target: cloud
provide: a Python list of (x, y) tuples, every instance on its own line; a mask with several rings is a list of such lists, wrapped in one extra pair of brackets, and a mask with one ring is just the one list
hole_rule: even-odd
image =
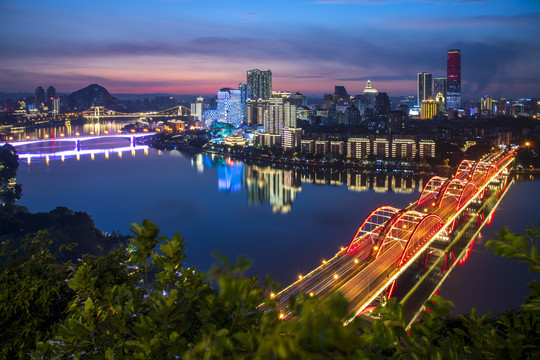
[(528, 13), (513, 15), (490, 15), (468, 16), (461, 16), (457, 17), (449, 16), (433, 16), (429, 18), (420, 19), (410, 18), (400, 20), (389, 24), (389, 28), (418, 29), (441, 29), (461, 27), (484, 27), (488, 26), (501, 27), (524, 27), (540, 23), (540, 11), (533, 13)]
[(410, 74), (412, 75), (377, 75), (357, 77), (347, 78), (339, 78), (335, 80), (342, 81), (365, 81), (369, 80), (376, 81), (400, 81), (404, 80), (408, 81), (411, 80), (415, 80), (416, 78), (415, 74)]
[(262, 12), (251, 12), (243, 15), (246, 17), (256, 17), (262, 14)]

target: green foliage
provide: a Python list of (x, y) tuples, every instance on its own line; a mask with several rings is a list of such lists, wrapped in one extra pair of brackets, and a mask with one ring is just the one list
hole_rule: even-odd
[[(256, 290), (252, 279), (231, 279), (248, 266), (244, 261), (230, 268), (230, 272), (214, 271), (232, 280), (222, 286), (226, 290), (220, 294), (210, 288), (206, 275), (192, 268), (187, 268), (181, 263), (185, 258), (184, 238), (177, 233), (170, 239), (159, 235), (159, 227), (145, 219), (142, 225), (132, 224), (134, 236), (131, 240), (133, 249), (128, 260), (115, 270), (125, 276), (129, 276), (130, 281), (112, 281), (104, 285), (99, 285), (103, 269), (98, 262), (82, 264), (68, 282), (69, 286), (76, 294), (69, 306), (67, 319), (60, 325), (52, 341), (38, 343), (34, 357), (62, 358), (72, 354), (74, 358), (103, 359), (115, 358), (136, 359), (154, 358), (158, 359), (175, 358), (181, 356), (204, 336), (219, 339), (230, 331), (249, 329), (248, 323), (253, 325), (259, 313), (255, 311), (262, 298), (262, 290)], [(155, 281), (150, 282), (149, 273), (155, 271)], [(159, 243), (160, 254), (154, 250)]]
[(4, 144), (0, 149), (0, 220), (6, 216), (6, 211), (9, 215), (13, 208), (13, 204), (21, 197), (21, 186), (15, 182), (16, 172), (19, 165), (18, 160), (18, 155), (17, 155), (14, 147), (9, 144)]
[[(105, 261), (97, 257), (86, 257), (67, 283), (75, 295), (67, 310), (67, 316), (58, 326), (51, 340), (38, 342), (34, 358), (117, 359), (175, 358), (194, 359), (353, 359), (479, 359), (483, 358), (508, 359), (538, 358), (540, 354), (538, 297), (538, 284), (533, 282), (531, 294), (520, 310), (503, 314), (478, 316), (475, 309), (469, 315), (449, 318), (452, 303), (436, 296), (426, 303), (420, 320), (408, 328), (401, 305), (393, 299), (374, 310), (371, 323), (356, 317), (347, 327), (343, 322), (350, 317), (348, 303), (339, 293), (321, 299), (304, 296), (291, 300), (285, 311), (293, 316), (290, 320), (282, 321), (273, 301), (262, 296), (269, 289), (275, 289), (275, 284), (267, 278), (262, 285), (258, 278), (244, 275), (251, 263), (241, 256), (234, 265), (224, 256), (217, 254), (217, 263), (207, 275), (185, 266), (184, 239), (177, 233), (171, 239), (160, 237), (158, 227), (146, 219), (141, 226), (134, 224), (131, 255)], [(521, 236), (503, 230), (489, 245), (497, 254), (527, 262), (531, 271), (538, 271), (538, 227), (533, 227)], [(209, 282), (218, 283), (219, 291), (211, 290)], [(154, 274), (153, 281), (149, 281), (149, 274)]]
[[(56, 321), (63, 318), (66, 307), (73, 295), (65, 281), (71, 271), (71, 265), (67, 263), (58, 264), (57, 259), (58, 253), (53, 253), (50, 249), (52, 243), (47, 232), (42, 231), (33, 236), (27, 236), (16, 246), (11, 242), (5, 241), (0, 244), (0, 359), (7, 359), (26, 358), (25, 354), (35, 346), (35, 341), (48, 338)], [(73, 246), (66, 246), (61, 249), (68, 248)]]

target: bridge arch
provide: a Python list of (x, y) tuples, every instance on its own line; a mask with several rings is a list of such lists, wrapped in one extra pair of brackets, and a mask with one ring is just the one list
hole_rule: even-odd
[(426, 184), (417, 202), (417, 204), (421, 206), (427, 203), (435, 198), (439, 195), (440, 191), (448, 179), (443, 177), (433, 176)]
[(369, 240), (375, 241), (375, 238), (380, 232), (383, 228), (383, 225), (397, 213), (400, 211), (394, 207), (388, 206), (381, 206), (373, 211), (363, 222), (358, 229), (355, 234), (353, 238), (347, 247), (346, 252), (348, 252), (357, 244), (360, 239)]
[(398, 266), (401, 267), (405, 263), (417, 252), (418, 248), (424, 244), (426, 240), (431, 238), (433, 236), (444, 226), (444, 222), (439, 216), (434, 214), (431, 214), (424, 217), (416, 226), (410, 235), (403, 249), (402, 255), (401, 255)]
[(381, 253), (383, 249), (388, 247), (392, 242), (400, 242), (404, 248), (404, 243), (406, 243), (417, 225), (427, 214), (412, 210), (406, 210), (404, 209), (397, 213), (385, 224), (383, 229), (380, 233), (373, 247), (374, 258), (376, 259)]
[(467, 160), (462, 160), (462, 161), (459, 165), (455, 175), (456, 178), (459, 178), (463, 175), (470, 172), (473, 168), (475, 164), (475, 161)]
[(478, 161), (472, 170), (472, 174), (470, 179), (474, 181), (478, 184), (482, 184), (485, 182), (488, 172), (489, 168), (491, 164), (490, 162), (482, 161)]
[(478, 191), (478, 187), (475, 182), (472, 180), (468, 182), (467, 183), (462, 190), (461, 193), (456, 210), (458, 210), (474, 196)]

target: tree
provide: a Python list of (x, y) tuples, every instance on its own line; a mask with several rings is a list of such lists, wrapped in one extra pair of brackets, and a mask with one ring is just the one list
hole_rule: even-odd
[[(259, 279), (243, 275), (250, 263), (242, 258), (232, 265), (222, 256), (207, 276), (192, 268), (184, 268), (184, 239), (177, 233), (170, 239), (159, 236), (159, 228), (146, 219), (141, 226), (133, 224), (132, 251), (127, 262), (108, 263), (105, 267), (116, 266), (115, 274), (121, 274), (119, 278), (104, 280), (105, 269), (100, 261), (83, 261), (67, 283), (76, 296), (68, 307), (66, 318), (58, 326), (51, 340), (39, 342), (33, 357), (37, 358), (114, 359), (152, 358), (169, 359), (289, 359), (293, 358), (312, 359), (342, 358), (375, 359), (387, 358), (406, 359), (422, 359), (501, 358), (508, 359), (537, 358), (540, 354), (540, 286), (538, 282), (531, 283), (532, 292), (518, 312), (478, 317), (474, 308), (470, 315), (448, 319), (452, 303), (435, 296), (425, 304), (427, 311), (421, 312), (421, 320), (407, 329), (402, 307), (393, 299), (375, 309), (372, 325), (356, 317), (348, 326), (343, 326), (344, 319), (349, 318), (347, 301), (338, 293), (323, 299), (306, 296), (291, 299), (287, 310), (294, 314), (291, 320), (281, 321), (271, 299), (263, 298), (264, 290), (273, 284), (266, 280), (261, 288)], [(538, 227), (532, 227), (522, 235), (513, 234), (503, 229), (496, 239), (486, 243), (497, 254), (527, 262), (531, 271), (540, 271), (539, 241), (540, 235)], [(218, 291), (212, 290), (208, 281), (214, 281), (220, 286)], [(148, 276), (155, 271), (154, 282)], [(154, 251), (159, 244), (160, 254)]]
[(18, 156), (13, 146), (9, 144), (4, 144), (0, 149), (0, 211), (5, 212), (12, 209), (14, 202), (20, 198), (21, 194), (21, 188), (19, 184), (17, 184), (15, 179), (17, 170), (19, 165), (18, 160)]
[[(36, 340), (43, 340), (51, 336), (55, 322), (64, 318), (67, 305), (73, 296), (73, 292), (67, 285), (65, 281), (71, 271), (71, 264), (67, 262), (61, 263), (57, 261), (58, 253), (51, 251), (52, 241), (47, 232), (42, 231), (34, 235), (28, 235), (18, 244), (8, 241), (3, 241), (0, 246), (0, 359), (6, 359), (25, 358), (27, 353), (34, 348)], [(71, 246), (63, 246), (60, 251), (67, 249)]]

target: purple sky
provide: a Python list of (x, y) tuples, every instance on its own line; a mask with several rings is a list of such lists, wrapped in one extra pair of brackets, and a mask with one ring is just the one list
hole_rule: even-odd
[(305, 0), (293, 1), (135, 0), (95, 1), (19, 0), (0, 2), (0, 92), (32, 91), (38, 86), (55, 86), (58, 92), (70, 92), (96, 82), (114, 93), (212, 94), (220, 87), (233, 87), (246, 80), (246, 70), (255, 68), (273, 70), (273, 90), (287, 90), (313, 94), (333, 92), (334, 85), (344, 85), (351, 94), (360, 93), (369, 78), (375, 88), (393, 95), (415, 94), (416, 73), (426, 71), (436, 76), (446, 76), (446, 50), (453, 48), (461, 48), (463, 93), (465, 98), (477, 98), (481, 96), (540, 97), (540, 0), (499, 1), (495, 0)]

